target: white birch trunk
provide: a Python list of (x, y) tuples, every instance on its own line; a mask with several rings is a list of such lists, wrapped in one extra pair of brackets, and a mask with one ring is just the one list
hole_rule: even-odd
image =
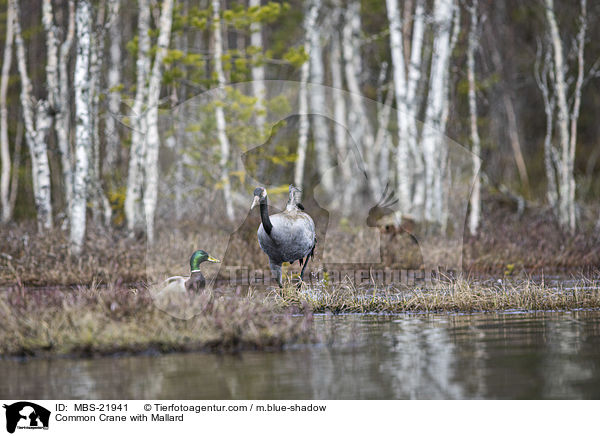
[(132, 136), (126, 195), (124, 206), (128, 229), (131, 235), (142, 225), (142, 190), (144, 173), (143, 166), (147, 129), (145, 123), (146, 117), (144, 112), (147, 92), (147, 82), (150, 70), (150, 51), (151, 43), (149, 34), (150, 26), (150, 0), (138, 0), (138, 56), (136, 62), (136, 93), (132, 110)]
[(475, 68), (475, 52), (477, 47), (478, 17), (478, 0), (474, 0), (469, 9), (470, 15), (470, 25), (468, 37), (467, 58), (467, 71), (469, 88), (468, 93), (470, 119), (471, 141), (471, 150), (473, 154), (473, 186), (470, 201), (469, 230), (472, 235), (475, 235), (478, 231), (480, 219), (480, 179), (479, 175), (480, 165), (480, 140), (477, 123), (477, 110), (476, 91)]
[(448, 98), (447, 87), (449, 63), (451, 51), (450, 35), (451, 35), (454, 4), (453, 0), (435, 0), (433, 21), (436, 28), (434, 35), (428, 99), (425, 115), (425, 124), (422, 141), (425, 165), (425, 188), (426, 192), (425, 205), (425, 220), (433, 222), (437, 222), (443, 226), (443, 204), (440, 204), (443, 174), (444, 140), (442, 135), (445, 130), (445, 112)]
[[(314, 144), (317, 162), (317, 168), (320, 179), (320, 183), (324, 191), (329, 195), (333, 194), (334, 188), (332, 174), (330, 170), (331, 162), (329, 154), (328, 139), (328, 128), (326, 120), (324, 116), (326, 112), (325, 107), (325, 97), (318, 87), (309, 87), (310, 111), (313, 116), (313, 123), (312, 128)], [(317, 18), (322, 5), (320, 0), (309, 0), (310, 5), (308, 12), (311, 16), (308, 21), (314, 25), (310, 28), (306, 29), (309, 43), (310, 78), (311, 84), (324, 85), (324, 75), (323, 56), (321, 44), (321, 27), (317, 25)]]
[[(256, 56), (252, 63), (251, 71), (253, 83), (252, 82), (254, 96), (257, 100), (255, 105), (256, 113), (255, 118), (257, 127), (260, 132), (263, 133), (265, 121), (266, 121), (265, 105), (266, 91), (264, 82), (265, 78), (264, 64), (263, 66), (261, 56)], [(260, 22), (253, 22), (250, 26), (250, 42), (253, 47), (260, 50), (261, 55), (263, 47), (262, 26)], [(252, 8), (261, 6), (261, 0), (249, 0), (249, 7)]]
[[(381, 186), (377, 169), (376, 160), (373, 152), (374, 140), (373, 129), (365, 109), (360, 85), (361, 65), (359, 40), (360, 28), (360, 2), (352, 1), (347, 7), (345, 15), (345, 23), (342, 30), (342, 47), (345, 77), (350, 95), (351, 105), (348, 111), (348, 123), (350, 127), (350, 132), (354, 147), (361, 153), (361, 160), (357, 164), (364, 165), (368, 178), (368, 184), (372, 194), (377, 197), (381, 194)], [(354, 191), (356, 187), (353, 182), (349, 187)]]
[(157, 45), (157, 49), (148, 86), (148, 106), (146, 123), (148, 130), (146, 144), (145, 171), (146, 173), (144, 191), (144, 209), (147, 237), (150, 244), (154, 244), (154, 217), (157, 203), (158, 189), (158, 177), (159, 167), (158, 162), (160, 143), (160, 137), (158, 129), (158, 108), (162, 78), (162, 72), (163, 62), (168, 50), (171, 32), (173, 8), (173, 0), (164, 0), (162, 4)]
[(46, 55), (47, 59), (46, 70), (46, 86), (48, 94), (48, 101), (54, 113), (54, 127), (57, 137), (58, 148), (60, 153), (65, 202), (68, 210), (70, 208), (72, 195), (72, 168), (69, 135), (69, 121), (70, 117), (69, 104), (68, 59), (74, 33), (74, 1), (69, 1), (69, 11), (65, 41), (59, 46), (58, 30), (55, 24), (51, 0), (43, 0), (42, 7), (42, 21), (46, 34)]
[[(294, 172), (294, 184), (298, 187), (303, 187), (304, 171), (306, 158), (306, 154), (308, 142), (309, 122), (308, 113), (308, 89), (307, 85), (310, 69), (310, 62), (306, 60), (301, 67), (299, 91), (299, 139)], [(310, 14), (309, 2), (306, 2), (306, 7), (304, 13), (304, 22), (305, 42), (304, 44), (305, 52), (309, 53), (310, 47), (308, 33), (308, 29), (313, 28), (316, 24), (310, 20), (316, 20), (316, 16)]]
[(570, 111), (567, 96), (567, 80), (565, 76), (566, 66), (560, 34), (555, 15), (553, 0), (545, 0), (546, 17), (548, 22), (550, 38), (553, 49), (553, 86), (556, 97), (557, 111), (557, 118), (556, 122), (558, 133), (560, 151), (557, 161), (558, 218), (561, 225), (572, 233), (576, 231), (576, 214), (574, 168), (577, 128), (581, 98), (581, 92), (584, 76), (584, 49), (587, 24), (587, 0), (580, 0), (581, 10), (579, 20), (579, 28), (576, 42), (577, 52), (577, 76), (573, 93), (573, 104)]
[(69, 73), (69, 62), (70, 54), (75, 32), (75, 0), (69, 0), (69, 7), (68, 25), (65, 39), (60, 47), (59, 55), (58, 76), (58, 93), (57, 112), (55, 116), (55, 130), (57, 137), (58, 146), (60, 153), (64, 188), (65, 202), (68, 208), (70, 208), (72, 198), (73, 186), (73, 169), (70, 136), (71, 131), (70, 120), (71, 116), (70, 105), (70, 93), (71, 87)]
[(19, 20), (20, 13), (18, 0), (10, 0), (12, 5), (14, 21), (15, 41), (17, 61), (21, 83), (21, 90), (20, 97), (26, 134), (26, 141), (31, 154), (33, 187), (37, 216), (38, 227), (40, 231), (52, 228), (52, 213), (51, 192), (50, 171), (47, 153), (46, 135), (51, 125), (51, 118), (48, 113), (49, 109), (47, 102), (42, 100), (35, 103), (32, 93), (32, 85), (27, 70), (26, 58), (27, 58)]
[[(233, 208), (229, 175), (229, 158), (230, 150), (229, 141), (226, 132), (226, 122), (223, 108), (220, 104), (215, 107), (215, 113), (217, 125), (217, 132), (221, 150), (220, 158), (221, 178), (223, 190), (226, 215), (231, 223), (235, 218)], [(220, 16), (220, 0), (212, 0), (213, 16), (214, 46), (214, 66), (217, 74), (218, 84), (220, 89), (219, 94), (223, 100), (225, 97), (224, 91), (225, 83), (225, 77), (222, 64), (223, 43)]]
[[(393, 83), (391, 83), (384, 101), (382, 103), (382, 91), (380, 91), (380, 98), (377, 100), (381, 102), (378, 106), (378, 111), (377, 115), (378, 125), (374, 143), (374, 148), (379, 161), (378, 170), (380, 178), (387, 186), (389, 178), (389, 170), (391, 143), (389, 128), (389, 123), (391, 116), (391, 110), (394, 94)], [(379, 86), (381, 90), (385, 80), (385, 69), (387, 66), (382, 68), (382, 74), (380, 75)]]
[(12, 208), (10, 203), (11, 177), (11, 169), (12, 164), (9, 147), (8, 124), (7, 92), (12, 60), (12, 50), (14, 35), (14, 12), (10, 1), (7, 6), (6, 34), (0, 82), (0, 157), (1, 161), (0, 188), (0, 202), (2, 209), (2, 222), (6, 224), (12, 217)]
[(46, 33), (46, 76), (48, 95), (48, 102), (54, 110), (57, 106), (57, 94), (59, 89), (58, 82), (58, 41), (57, 30), (53, 20), (52, 4), (52, 0), (43, 0), (42, 5), (42, 23)]
[(574, 173), (575, 156), (577, 137), (577, 127), (580, 110), (581, 100), (581, 92), (584, 80), (584, 51), (587, 27), (587, 0), (580, 0), (580, 4), (579, 29), (577, 37), (577, 77), (574, 92), (574, 96), (570, 118), (570, 136), (568, 166), (568, 182), (569, 186), (568, 195), (568, 213), (564, 214), (568, 216), (568, 227), (572, 234), (576, 228), (576, 189)]
[(408, 121), (406, 91), (407, 87), (406, 80), (406, 72), (402, 27), (398, 5), (398, 0), (386, 0), (388, 20), (390, 24), (390, 45), (392, 64), (395, 97), (397, 106), (398, 143), (396, 151), (396, 156), (398, 187), (398, 194), (401, 211), (405, 213), (412, 208), (411, 199), (411, 169), (409, 151), (409, 142), (407, 141)]
[(92, 132), (90, 82), (90, 54), (92, 23), (92, 9), (89, 0), (78, 0), (76, 14), (77, 49), (74, 79), (76, 124), (75, 129), (75, 166), (72, 205), (70, 211), (70, 238), (71, 250), (74, 255), (80, 255), (85, 235), (87, 194), (89, 171), (89, 157), (92, 144)]
[[(180, 89), (173, 87), (172, 92), (172, 96), (173, 100), (177, 106), (175, 109), (175, 121), (176, 123), (174, 135), (175, 169), (174, 179), (175, 184), (174, 189), (174, 203), (173, 207), (176, 221), (179, 222), (186, 211), (184, 205), (184, 192), (186, 191), (185, 182), (185, 169), (184, 165), (186, 136), (186, 126), (187, 112), (185, 104), (178, 104), (187, 99), (187, 93), (185, 87)], [(176, 49), (180, 50), (184, 53), (188, 53), (188, 35), (176, 34), (174, 42)], [(189, 10), (189, 0), (184, 0), (180, 14), (187, 15)]]
[[(333, 93), (334, 115), (334, 137), (340, 169), (342, 182), (340, 188), (342, 192), (341, 199), (341, 203), (337, 206), (342, 208), (344, 213), (349, 212), (349, 206), (351, 203), (351, 193), (349, 187), (352, 182), (351, 165), (351, 157), (348, 152), (347, 137), (347, 133), (345, 127), (347, 114), (345, 97), (343, 91), (342, 55), (341, 51), (340, 36), (338, 32), (334, 31), (331, 37), (331, 52), (330, 56)], [(341, 19), (342, 15), (340, 1), (334, 2), (334, 14), (333, 27), (338, 28), (341, 24)]]
[(105, 171), (114, 167), (117, 162), (118, 153), (120, 142), (117, 126), (115, 118), (120, 111), (120, 104), (121, 100), (120, 93), (117, 89), (120, 84), (122, 63), (121, 58), (121, 46), (122, 42), (119, 11), (120, 11), (120, 0), (109, 0), (109, 23), (108, 36), (110, 41), (109, 52), (109, 64), (107, 76), (108, 100), (108, 115), (105, 119), (106, 132)]
[(420, 100), (417, 91), (421, 77), (423, 46), (425, 12), (424, 7), (424, 0), (416, 0), (415, 15), (414, 15), (411, 47), (410, 62), (408, 66), (407, 78), (406, 107), (407, 127), (406, 138), (412, 159), (412, 176), (413, 192), (411, 206), (411, 213), (418, 217), (423, 210), (425, 199), (425, 186), (424, 182), (425, 172), (422, 149), (419, 145), (418, 130), (418, 117)]

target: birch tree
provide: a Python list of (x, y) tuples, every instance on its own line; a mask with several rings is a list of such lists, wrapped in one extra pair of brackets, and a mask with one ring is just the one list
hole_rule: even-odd
[(424, 178), (424, 160), (422, 152), (418, 142), (418, 118), (419, 104), (422, 99), (417, 93), (418, 88), (421, 80), (421, 69), (423, 53), (424, 27), (425, 13), (424, 0), (417, 0), (413, 24), (413, 28), (410, 57), (410, 62), (407, 75), (408, 79), (407, 84), (407, 92), (406, 96), (407, 102), (407, 114), (409, 131), (407, 135), (414, 165), (414, 189), (412, 201), (412, 208), (418, 210), (422, 210), (424, 206), (425, 189)]
[(46, 70), (46, 84), (48, 95), (48, 101), (54, 114), (54, 128), (61, 160), (62, 178), (65, 201), (68, 210), (71, 205), (73, 186), (73, 173), (70, 140), (70, 99), (69, 60), (75, 29), (75, 7), (74, 0), (69, 1), (69, 9), (65, 39), (60, 44), (59, 30), (54, 21), (54, 14), (51, 0), (43, 0), (42, 7), (42, 21), (46, 36), (46, 55), (47, 59)]
[(71, 250), (73, 254), (79, 255), (82, 249), (86, 226), (86, 211), (90, 150), (92, 143), (91, 99), (90, 90), (90, 53), (92, 26), (92, 9), (89, 0), (78, 0), (77, 4), (76, 15), (77, 50), (74, 76), (76, 124), (75, 129), (75, 166), (72, 204), (70, 210), (70, 236)]
[[(226, 122), (224, 112), (222, 105), (218, 104), (215, 107), (218, 140), (220, 144), (220, 158), (219, 162), (221, 171), (221, 181), (223, 188), (223, 193), (226, 215), (231, 223), (234, 219), (234, 214), (229, 176), (229, 169), (230, 147), (226, 131)], [(222, 63), (223, 48), (220, 11), (220, 0), (212, 0), (213, 17), (214, 47), (214, 55), (213, 59), (219, 88), (218, 92), (219, 100), (224, 100), (225, 96), (225, 76)]]
[(425, 114), (425, 126), (422, 139), (422, 146), (425, 162), (425, 186), (426, 192), (424, 216), (427, 221), (443, 224), (443, 197), (442, 192), (444, 172), (443, 162), (445, 158), (445, 143), (439, 132), (445, 132), (446, 116), (448, 101), (449, 62), (451, 53), (451, 36), (453, 20), (456, 7), (454, 0), (434, 0), (433, 21), (435, 27), (430, 74), (428, 99)]
[(75, 33), (75, 0), (70, 0), (68, 5), (69, 9), (67, 33), (64, 40), (60, 47), (59, 55), (58, 76), (58, 109), (55, 116), (55, 130), (60, 153), (66, 203), (69, 207), (71, 203), (73, 187), (73, 171), (71, 145), (70, 135), (71, 133), (71, 104), (70, 97), (71, 83), (69, 69), (69, 61)]
[(390, 150), (391, 144), (389, 130), (389, 124), (391, 116), (391, 111), (394, 93), (393, 84), (389, 84), (385, 98), (383, 96), (387, 74), (388, 63), (383, 61), (378, 81), (378, 96), (377, 101), (380, 103), (377, 107), (377, 123), (378, 127), (374, 143), (374, 153), (378, 158), (378, 171), (381, 182), (385, 181), (387, 186), (389, 176)]
[[(552, 157), (546, 157), (548, 175), (548, 189), (557, 189), (556, 194), (548, 192), (549, 198), (558, 198), (557, 205), (558, 220), (563, 227), (573, 233), (576, 228), (576, 212), (574, 166), (577, 137), (577, 127), (581, 102), (581, 92), (584, 81), (584, 50), (587, 27), (587, 0), (580, 0), (580, 12), (575, 47), (577, 55), (577, 71), (570, 101), (568, 97), (568, 84), (572, 79), (566, 77), (567, 66), (563, 51), (563, 45), (555, 13), (553, 0), (545, 0), (545, 13), (548, 26), (548, 34), (552, 51), (552, 63), (550, 81), (537, 83), (546, 83), (546, 89), (543, 90), (547, 116), (554, 116), (554, 101), (548, 95), (550, 87), (555, 97), (556, 113), (556, 128), (558, 132), (558, 150), (547, 143), (546, 153), (551, 153)], [(552, 129), (551, 121), (547, 121), (547, 129)], [(551, 142), (547, 130), (546, 141)]]
[(360, 2), (353, 0), (347, 7), (344, 15), (345, 21), (342, 31), (342, 50), (344, 62), (344, 75), (350, 94), (351, 104), (348, 111), (348, 123), (352, 139), (364, 158), (365, 169), (368, 177), (368, 184), (372, 194), (379, 197), (381, 191), (381, 187), (374, 154), (372, 151), (374, 146), (374, 129), (370, 122), (364, 103), (360, 86), (360, 78), (362, 67), (360, 48), (360, 33), (361, 29), (360, 12)]
[[(390, 41), (393, 72), (394, 91), (397, 104), (398, 143), (396, 148), (397, 160), (398, 189), (401, 208), (405, 213), (421, 211), (424, 204), (424, 170), (423, 155), (418, 143), (418, 127), (419, 99), (417, 93), (418, 86), (421, 78), (424, 26), (424, 0), (416, 0), (414, 16), (412, 20), (412, 40), (406, 40), (411, 33), (406, 18), (403, 26), (400, 20), (400, 13), (397, 0), (387, 0), (387, 12), (390, 25)], [(405, 3), (404, 17), (411, 16), (410, 3)], [(404, 64), (406, 59), (410, 59), (408, 65)]]
[(558, 200), (557, 180), (555, 171), (556, 157), (556, 151), (552, 143), (554, 124), (554, 114), (556, 107), (556, 96), (550, 91), (549, 80), (552, 62), (551, 58), (552, 55), (550, 50), (544, 50), (540, 47), (538, 47), (534, 72), (537, 83), (542, 93), (546, 120), (546, 126), (544, 140), (544, 164), (547, 181), (546, 197), (552, 210), (557, 210)]
[[(341, 186), (342, 192), (340, 205), (344, 213), (348, 213), (351, 202), (351, 190), (350, 186), (352, 182), (351, 163), (351, 157), (348, 152), (347, 135), (344, 125), (347, 119), (347, 113), (345, 97), (343, 91), (343, 63), (340, 38), (339, 32), (335, 31), (331, 34), (330, 57), (330, 67), (332, 79), (334, 114), (334, 140), (340, 165), (341, 175), (342, 181)], [(342, 9), (340, 0), (335, 0), (332, 23), (334, 28), (339, 28), (342, 24)]]
[[(294, 170), (294, 184), (299, 187), (303, 187), (304, 172), (308, 142), (309, 125), (308, 110), (308, 88), (307, 84), (309, 77), (310, 62), (306, 61), (301, 65), (299, 92), (299, 136), (297, 152), (297, 157)], [(314, 28), (316, 21), (316, 15), (310, 13), (310, 4), (307, 0), (305, 4), (304, 19), (303, 23), (305, 39), (304, 46), (305, 53), (309, 53), (310, 45), (308, 35), (308, 29)]]
[(400, 11), (398, 7), (398, 0), (386, 0), (388, 18), (390, 25), (390, 47), (393, 66), (393, 71), (394, 89), (397, 108), (398, 142), (396, 154), (397, 162), (398, 194), (400, 205), (403, 212), (410, 210), (411, 206), (411, 169), (408, 143), (406, 139), (408, 129), (408, 125), (406, 91), (406, 69), (405, 62), (404, 45), (402, 41), (402, 26), (400, 18)]
[(146, 144), (145, 169), (146, 173), (144, 189), (144, 209), (147, 237), (150, 244), (154, 244), (154, 218), (158, 193), (158, 175), (159, 169), (158, 162), (160, 143), (160, 138), (158, 128), (158, 107), (161, 87), (163, 62), (169, 45), (172, 24), (173, 0), (163, 0), (159, 26), (159, 34), (157, 42), (157, 49), (153, 64), (148, 87), (147, 119), (146, 124), (148, 130)]
[(100, 98), (101, 74), (103, 65), (103, 61), (105, 32), (106, 0), (102, 0), (96, 8), (96, 16), (91, 35), (89, 77), (90, 81), (89, 87), (92, 137), (92, 145), (90, 148), (90, 157), (89, 186), (88, 190), (90, 199), (93, 219), (95, 223), (103, 222), (104, 226), (109, 226), (112, 213), (111, 207), (102, 187), (101, 177), (100, 122)]
[(480, 153), (480, 140), (477, 123), (478, 118), (477, 113), (476, 87), (475, 72), (475, 52), (477, 48), (478, 16), (478, 0), (473, 0), (472, 4), (469, 8), (470, 20), (470, 25), (468, 37), (467, 58), (467, 72), (469, 88), (468, 93), (470, 121), (471, 141), (471, 150), (473, 154), (473, 187), (470, 200), (469, 230), (472, 235), (476, 234), (479, 226), (480, 216), (480, 181), (479, 172), (480, 161), (479, 157)]
[(139, 11), (138, 16), (138, 54), (136, 62), (136, 92), (132, 109), (132, 133), (127, 182), (126, 196), (124, 204), (124, 210), (127, 222), (127, 227), (131, 235), (142, 223), (142, 217), (143, 213), (142, 206), (143, 164), (145, 153), (146, 130), (144, 108), (147, 92), (147, 82), (150, 70), (150, 52), (151, 42), (149, 33), (150, 29), (150, 0), (138, 0)]
[[(7, 15), (6, 34), (0, 82), (0, 156), (1, 162), (0, 187), (0, 204), (2, 208), (2, 222), (7, 223), (12, 217), (12, 208), (10, 203), (12, 162), (10, 154), (8, 128), (8, 119), (7, 92), (12, 60), (12, 50), (14, 35), (14, 12), (10, 1), (7, 6)], [(14, 169), (18, 172), (18, 167)], [(13, 191), (16, 186), (12, 186)]]
[(52, 228), (52, 213), (50, 169), (48, 159), (46, 137), (52, 121), (49, 111), (48, 101), (42, 99), (36, 100), (32, 94), (32, 86), (27, 69), (27, 57), (20, 24), (19, 0), (10, 0), (12, 7), (14, 24), (16, 55), (21, 85), (20, 99), (22, 107), (26, 141), (31, 155), (33, 189), (39, 230), (47, 230)]
[[(256, 111), (255, 119), (258, 130), (262, 133), (266, 119), (264, 101), (266, 97), (266, 91), (264, 83), (265, 75), (264, 66), (261, 59), (263, 47), (262, 24), (258, 20), (251, 22), (250, 29), (250, 41), (251, 45), (256, 52), (261, 54), (253, 59), (251, 71), (253, 84), (252, 84), (254, 96), (257, 100), (255, 107)], [(261, 7), (261, 0), (249, 0), (249, 9)]]
[[(316, 164), (320, 179), (321, 186), (327, 194), (332, 194), (334, 190), (332, 174), (329, 170), (331, 166), (331, 160), (329, 154), (328, 141), (328, 128), (326, 120), (323, 114), (326, 113), (325, 106), (325, 97), (319, 87), (309, 87), (310, 111), (312, 115), (314, 113), (312, 127), (313, 138), (316, 157)], [(308, 37), (309, 45), (310, 82), (318, 85), (324, 85), (324, 70), (322, 46), (322, 36), (321, 27), (317, 23), (317, 19), (322, 6), (321, 0), (309, 0), (310, 5), (308, 11), (311, 16), (308, 22), (312, 23), (312, 28), (306, 28)]]
[(108, 99), (108, 115), (105, 122), (106, 132), (105, 168), (113, 168), (117, 161), (120, 140), (117, 128), (117, 123), (115, 118), (119, 112), (121, 97), (118, 90), (121, 80), (121, 54), (122, 34), (120, 15), (120, 0), (109, 0), (109, 20), (108, 37), (110, 42), (109, 49), (109, 57), (107, 77)]

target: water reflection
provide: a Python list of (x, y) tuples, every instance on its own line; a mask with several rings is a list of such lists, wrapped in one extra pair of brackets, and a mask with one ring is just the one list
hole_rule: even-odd
[(600, 312), (575, 311), (558, 313), (512, 313), (476, 315), (327, 316), (316, 317), (316, 326), (322, 338), (322, 344), (269, 353), (244, 353), (238, 356), (220, 356), (205, 354), (182, 354), (77, 360), (70, 359), (18, 361), (0, 361), (0, 397), (4, 398), (177, 399), (438, 399), (487, 398), (600, 398)]

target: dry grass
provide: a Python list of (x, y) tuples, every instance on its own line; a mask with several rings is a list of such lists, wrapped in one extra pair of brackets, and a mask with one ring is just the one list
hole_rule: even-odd
[(147, 291), (138, 291), (134, 289), (92, 286), (69, 289), (26, 290), (17, 286), (3, 291), (0, 295), (0, 356), (99, 355), (121, 353), (189, 351), (220, 351), (231, 352), (249, 349), (278, 349), (289, 343), (312, 341), (312, 319), (310, 315), (302, 317), (292, 316), (292, 310), (283, 310), (267, 299), (250, 296), (207, 294), (195, 300), (198, 315), (189, 320), (177, 319), (159, 310), (154, 304)]
[(513, 310), (556, 310), (579, 309), (600, 309), (600, 281), (581, 279), (576, 284), (566, 287), (562, 285), (552, 286), (528, 280), (516, 282), (505, 280), (494, 283), (479, 283), (462, 279), (458, 279), (417, 288), (395, 287), (385, 289), (369, 288), (358, 288), (348, 281), (341, 284), (316, 286), (308, 290), (299, 290), (294, 286), (288, 285), (277, 296), (278, 303), (284, 307), (307, 306), (315, 313), (389, 313), (412, 312), (479, 312)]
[(282, 290), (263, 291), (254, 289), (243, 295), (230, 289), (218, 289), (191, 297), (187, 294), (175, 301), (185, 305), (189, 320), (180, 319), (162, 311), (145, 286), (138, 289), (113, 286), (62, 287), (30, 289), (14, 286), (0, 290), (0, 356), (88, 356), (124, 353), (192, 351), (234, 352), (251, 349), (255, 350), (278, 349), (291, 344), (314, 342), (323, 332), (314, 331), (312, 313), (372, 313), (479, 312), (511, 310), (545, 310), (600, 309), (600, 280), (583, 280), (568, 286), (544, 284), (528, 280), (518, 282), (509, 280), (481, 282), (458, 279), (427, 286), (378, 288), (374, 286), (357, 288), (349, 280), (339, 284), (319, 283), (299, 290), (289, 281)]
[[(224, 260), (223, 267), (234, 266), (255, 269), (268, 268), (268, 260), (257, 244), (256, 235), (259, 219), (256, 214), (249, 216), (242, 226), (230, 235), (223, 230), (191, 222), (159, 226), (157, 248), (149, 250), (144, 241), (128, 238), (124, 231), (114, 230), (108, 231), (90, 226), (83, 254), (77, 258), (69, 254), (67, 234), (58, 229), (43, 236), (37, 235), (34, 223), (12, 224), (0, 227), (0, 286), (19, 284), (24, 286), (73, 285), (90, 284), (94, 281), (131, 284), (159, 280), (169, 275), (188, 274), (188, 256), (196, 249), (205, 249), (211, 254)], [(561, 233), (549, 212), (531, 211), (521, 217), (503, 207), (486, 211), (479, 237), (465, 237), (463, 249), (463, 270), (472, 275), (537, 274), (593, 274), (600, 264), (600, 235), (588, 226), (582, 226), (578, 234), (571, 236)], [(373, 240), (372, 234), (360, 229), (330, 226), (325, 237), (320, 238), (316, 255), (309, 265), (309, 271), (327, 267), (326, 259), (353, 259), (353, 252), (368, 249)], [(406, 234), (380, 234), (381, 268), (418, 269), (422, 266), (422, 256), (418, 245)], [(444, 258), (444, 241), (440, 241), (438, 252), (431, 255)], [(227, 268), (221, 268), (221, 278), (227, 278)], [(216, 272), (217, 268), (213, 266), (208, 271)], [(348, 265), (359, 269), (361, 265)]]
[[(599, 236), (588, 228), (573, 236), (564, 236), (548, 216), (542, 213), (519, 216), (499, 211), (484, 220), (481, 237), (464, 239), (464, 269), (479, 280), (458, 279), (429, 286), (420, 284), (410, 287), (392, 283), (391, 287), (381, 288), (374, 284), (358, 287), (349, 281), (331, 284), (317, 283), (308, 290), (299, 291), (290, 283), (280, 292), (263, 293), (255, 290), (241, 296), (229, 286), (217, 292), (193, 299), (186, 308), (194, 316), (188, 320), (179, 319), (160, 310), (152, 299), (144, 283), (158, 282), (167, 275), (188, 274), (188, 256), (198, 247), (225, 261), (223, 265), (243, 266), (249, 269), (267, 269), (267, 259), (256, 243), (257, 216), (252, 216), (229, 240), (217, 229), (183, 223), (178, 231), (159, 227), (159, 239), (154, 250), (148, 250), (144, 241), (131, 239), (118, 229), (108, 232), (90, 227), (83, 255), (77, 258), (69, 253), (67, 235), (59, 229), (39, 237), (33, 223), (0, 226), (0, 356), (93, 355), (100, 354), (205, 350), (220, 351), (280, 348), (288, 344), (315, 340), (311, 313), (456, 312), (600, 308), (600, 283), (582, 280), (568, 287), (514, 278), (539, 272), (597, 275), (600, 263)], [(369, 242), (369, 235), (343, 227), (327, 230), (328, 245), (322, 244), (308, 270), (329, 270), (322, 260), (337, 255), (342, 259)], [(418, 246), (406, 235), (381, 235), (382, 268), (419, 268), (422, 259)], [(485, 274), (502, 277), (502, 281), (480, 281)], [(217, 266), (202, 267), (210, 275)], [(305, 316), (291, 316), (300, 311)]]

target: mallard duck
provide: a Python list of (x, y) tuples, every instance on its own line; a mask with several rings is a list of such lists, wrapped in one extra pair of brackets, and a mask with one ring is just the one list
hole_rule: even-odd
[(205, 278), (199, 268), (200, 264), (206, 261), (214, 263), (220, 262), (219, 260), (212, 257), (209, 254), (202, 250), (197, 250), (192, 255), (190, 259), (190, 264), (191, 274), (189, 277), (179, 276), (170, 277), (164, 281), (162, 286), (163, 292), (175, 291), (175, 290), (192, 292), (196, 292), (204, 288), (206, 284)]
[(269, 258), (271, 271), (276, 277), (279, 286), (282, 287), (281, 268), (283, 262), (294, 263), (297, 259), (301, 266), (304, 262), (300, 275), (300, 280), (303, 281), (303, 276), (309, 257), (313, 256), (316, 243), (316, 237), (314, 221), (307, 213), (303, 211), (304, 207), (299, 202), (300, 189), (289, 185), (289, 197), (285, 211), (271, 216), (268, 213), (268, 198), (266, 189), (258, 186), (254, 191), (254, 197), (251, 209), (260, 204), (261, 223), (257, 233), (259, 245)]

